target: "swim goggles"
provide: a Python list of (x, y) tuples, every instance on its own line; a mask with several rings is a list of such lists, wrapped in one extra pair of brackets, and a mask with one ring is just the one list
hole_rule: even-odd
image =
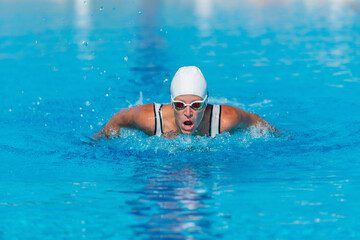
[(204, 105), (206, 105), (208, 96), (207, 94), (206, 97), (202, 100), (198, 100), (194, 101), (189, 104), (186, 104), (185, 102), (178, 100), (174, 100), (171, 95), (171, 99), (172, 103), (176, 110), (182, 110), (189, 106), (193, 109), (196, 110), (201, 110)]

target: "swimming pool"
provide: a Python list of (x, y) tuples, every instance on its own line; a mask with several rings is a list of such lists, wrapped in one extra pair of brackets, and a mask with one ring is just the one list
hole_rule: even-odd
[[(0, 4), (0, 79), (1, 83), (0, 154), (0, 239), (305, 239), (358, 239), (360, 235), (358, 217), (360, 210), (360, 152), (359, 148), (360, 118), (360, 6), (358, 1), (211, 1), (59, 1), (18, 1), (2, 0)], [(172, 140), (150, 137), (135, 131), (124, 131), (120, 138), (89, 145), (89, 137), (100, 129), (115, 112), (122, 108), (142, 103), (169, 102), (170, 81), (177, 68), (184, 65), (198, 65), (207, 79), (210, 93), (210, 103), (230, 104), (258, 114), (279, 129), (285, 132), (282, 137), (260, 136), (255, 129), (233, 135), (223, 134), (214, 139), (184, 136)]]

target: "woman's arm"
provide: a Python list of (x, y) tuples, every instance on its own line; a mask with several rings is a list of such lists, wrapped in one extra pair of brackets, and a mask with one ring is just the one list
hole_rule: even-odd
[(222, 105), (221, 108), (221, 132), (229, 131), (233, 131), (237, 129), (246, 129), (250, 127), (255, 125), (259, 125), (265, 127), (269, 130), (274, 131), (272, 132), (277, 132), (279, 131), (275, 128), (273, 126), (257, 115), (249, 112), (247, 112), (239, 108), (227, 105)]
[(153, 135), (154, 130), (155, 126), (155, 119), (153, 109), (153, 104), (147, 104), (143, 105), (139, 105), (135, 107), (123, 109), (116, 113), (100, 131), (93, 136), (92, 140), (98, 140), (101, 138), (105, 137), (106, 139), (110, 139), (118, 136), (121, 128), (139, 129), (143, 131), (149, 135)]

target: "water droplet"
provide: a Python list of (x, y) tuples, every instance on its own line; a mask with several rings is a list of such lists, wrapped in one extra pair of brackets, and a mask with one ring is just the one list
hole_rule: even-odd
[(161, 31), (163, 31), (162, 27), (160, 30)]
[(37, 42), (39, 41), (35, 40), (35, 44), (39, 43)]
[(104, 95), (107, 97), (110, 95), (108, 94)]
[(102, 11), (104, 11), (102, 10), (104, 9), (102, 5), (99, 10)]
[(169, 81), (168, 80), (167, 77), (164, 81), (165, 82)]
[(9, 109), (9, 112), (12, 112), (12, 109)]
[(82, 110), (82, 107), (78, 108), (81, 110)]
[(42, 100), (41, 96), (40, 98), (39, 96), (39, 100)]
[(83, 117), (83, 114), (79, 115), (82, 117)]
[(88, 46), (88, 42), (87, 41), (83, 41), (82, 44), (84, 46)]
[(128, 57), (126, 57), (128, 56), (124, 57), (124, 61), (128, 61)]
[(142, 13), (142, 11), (139, 11), (138, 14), (141, 15)]
[(90, 106), (91, 103), (88, 101), (86, 101), (85, 104), (86, 106)]

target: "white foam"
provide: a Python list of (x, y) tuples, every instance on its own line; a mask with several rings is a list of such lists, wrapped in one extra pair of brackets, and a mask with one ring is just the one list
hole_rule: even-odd
[(174, 154), (180, 152), (214, 152), (237, 151), (241, 148), (247, 148), (258, 141), (263, 142), (280, 139), (273, 136), (275, 135), (265, 127), (261, 126), (253, 126), (247, 130), (241, 131), (231, 134), (227, 132), (218, 135), (214, 138), (204, 136), (182, 135), (177, 136), (175, 139), (168, 139), (161, 137), (154, 136), (150, 137), (139, 130), (121, 129), (118, 137), (110, 141), (104, 140), (102, 143), (111, 145), (112, 148), (116, 148), (120, 151), (129, 149), (142, 152), (145, 151), (153, 151), (156, 153), (160, 151), (169, 154)]
[(265, 99), (261, 102), (250, 104), (248, 105), (251, 107), (261, 107), (268, 106), (272, 106), (272, 100), (266, 99)]
[(343, 88), (345, 86), (341, 84), (340, 85), (332, 84), (328, 84), (328, 86), (333, 87), (339, 88)]
[(240, 103), (235, 99), (233, 98), (232, 100), (228, 100), (228, 99), (223, 97), (219, 98), (209, 97), (209, 103), (214, 104), (228, 104), (239, 107), (244, 108), (245, 106), (244, 104)]
[(360, 78), (354, 78), (350, 79), (344, 79), (344, 82), (359, 82), (360, 80)]
[(333, 73), (333, 76), (345, 75), (349, 74), (347, 75), (351, 75), (351, 72), (349, 71), (341, 71)]

